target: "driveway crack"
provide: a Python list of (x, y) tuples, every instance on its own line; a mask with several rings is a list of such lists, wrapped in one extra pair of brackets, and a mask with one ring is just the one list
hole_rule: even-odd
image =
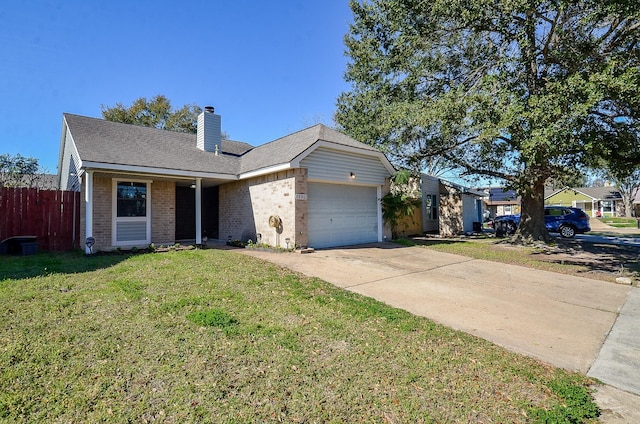
[(470, 259), (463, 260), (442, 265), (427, 269), (409, 272), (401, 274), (383, 278), (346, 286), (342, 286), (347, 289), (364, 286), (371, 284), (377, 283), (392, 279), (413, 275), (420, 274), (441, 269), (466, 263), (478, 260), (470, 257)]

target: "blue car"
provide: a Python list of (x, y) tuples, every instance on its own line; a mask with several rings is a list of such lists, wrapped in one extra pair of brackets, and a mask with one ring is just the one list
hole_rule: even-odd
[[(568, 238), (572, 238), (578, 233), (583, 233), (591, 231), (589, 223), (589, 216), (582, 210), (578, 208), (558, 206), (546, 206), (544, 210), (545, 212), (545, 225), (548, 231), (558, 233), (563, 237)], [(520, 214), (514, 215), (507, 215), (499, 216), (494, 219), (493, 225), (497, 236), (499, 233), (514, 234), (520, 222)]]

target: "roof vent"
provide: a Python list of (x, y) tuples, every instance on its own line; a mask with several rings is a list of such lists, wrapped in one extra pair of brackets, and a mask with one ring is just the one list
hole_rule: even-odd
[(205, 106), (204, 111), (207, 113), (214, 113), (214, 107), (212, 106)]

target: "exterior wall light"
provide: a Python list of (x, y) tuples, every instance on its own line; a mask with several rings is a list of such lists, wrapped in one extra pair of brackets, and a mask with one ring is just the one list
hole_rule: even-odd
[(352, 171), (350, 174), (350, 179), (355, 179), (356, 177), (356, 176)]

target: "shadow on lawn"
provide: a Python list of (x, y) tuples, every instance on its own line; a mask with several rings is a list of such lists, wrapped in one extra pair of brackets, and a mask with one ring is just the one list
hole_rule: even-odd
[(35, 255), (27, 256), (0, 256), (0, 282), (9, 279), (23, 279), (44, 276), (52, 274), (67, 274), (87, 272), (110, 267), (123, 261), (129, 258), (133, 255), (128, 253), (104, 255), (86, 256), (82, 251), (75, 251), (71, 252), (41, 252)]
[[(523, 253), (523, 266), (527, 266), (526, 261), (527, 256), (541, 262), (545, 262), (568, 266), (576, 266), (582, 269), (575, 274), (578, 275), (588, 273), (602, 273), (616, 276), (630, 273), (636, 277), (640, 277), (640, 248), (631, 246), (591, 243), (576, 239), (564, 239), (559, 237), (555, 239), (555, 244), (546, 249), (539, 250), (529, 253)], [(474, 238), (481, 239), (486, 237), (479, 236), (462, 239), (446, 239), (417, 237), (412, 239), (412, 243), (425, 246), (452, 245), (467, 242)], [(490, 249), (500, 248), (498, 244), (491, 243), (484, 247)], [(513, 247), (505, 239), (503, 248)], [(517, 263), (510, 260), (509, 263)]]
[(532, 254), (545, 261), (567, 265), (573, 265), (585, 267), (588, 272), (600, 272), (612, 274), (618, 273), (622, 274), (623, 271), (630, 272), (640, 275), (640, 264), (638, 259), (640, 255), (640, 248), (631, 246), (591, 243), (573, 239), (558, 239), (556, 248), (549, 251)]

